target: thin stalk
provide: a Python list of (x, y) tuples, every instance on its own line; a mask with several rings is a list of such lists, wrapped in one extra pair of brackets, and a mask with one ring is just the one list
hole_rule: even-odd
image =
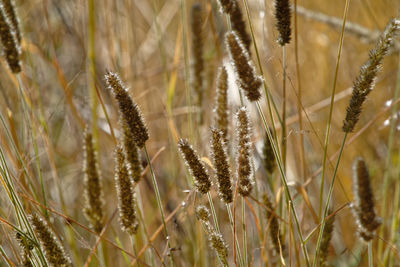
[[(395, 244), (396, 240), (396, 236), (398, 232), (399, 222), (399, 216), (393, 216), (391, 231), (391, 238), (390, 240), (392, 244)], [(395, 193), (393, 201), (394, 205), (394, 211), (398, 211), (399, 210), (400, 202), (400, 187), (396, 185), (395, 189)], [(390, 267), (394, 266), (394, 260), (393, 255), (390, 248), (387, 249), (387, 254), (384, 259), (384, 266), (388, 266)]]
[(172, 266), (175, 266), (174, 259), (171, 250), (170, 242), (168, 232), (166, 225), (164, 212), (162, 204), (158, 186), (153, 167), (148, 154), (147, 148), (148, 147), (144, 146), (144, 150), (147, 162), (148, 162), (152, 178), (152, 180), (156, 196), (158, 206), (161, 216), (162, 221), (164, 228), (163, 226), (164, 233), (167, 239), (167, 242), (169, 250), (170, 250), (168, 254), (170, 257), (171, 262)]
[(373, 267), (373, 253), (372, 240), (368, 242), (368, 265), (369, 267)]
[(210, 192), (207, 192), (207, 195), (209, 203), (211, 210), (212, 215), (214, 223), (217, 233), (220, 233), (220, 230), (218, 220), (215, 209), (212, 198)]
[(338, 54), (337, 58), (334, 78), (331, 96), (330, 107), (327, 126), (325, 135), (324, 150), (322, 169), (322, 174), (320, 191), (319, 210), (319, 217), (321, 217), (323, 198), (325, 179), (326, 168), (327, 154), (329, 139), (330, 132), (332, 119), (334, 102), (336, 87), (339, 68), (342, 51), (343, 42), (344, 38), (344, 33), (350, 1), (351, 0), (346, 0), (344, 14), (341, 34), (338, 49)]
[(347, 132), (346, 132), (343, 139), (336, 164), (331, 184), (330, 183), (329, 191), (322, 219), (321, 220), (321, 227), (319, 233), (316, 250), (315, 251), (315, 256), (313, 266), (315, 267), (318, 261), (319, 252), (322, 239), (323, 233), (325, 227), (327, 214), (328, 214), (329, 206), (332, 194), (333, 193), (334, 183), (336, 179), (339, 165), (344, 148), (348, 134)]
[(246, 266), (248, 265), (247, 250), (247, 240), (246, 227), (245, 220), (246, 222), (245, 205), (245, 201), (243, 196), (241, 197), (242, 203), (242, 222), (243, 240), (243, 249), (244, 257), (243, 255), (244, 261), (244, 265)]
[(239, 266), (243, 267), (243, 260), (241, 255), (239, 243), (237, 238), (236, 235), (234, 235), (233, 220), (232, 211), (231, 213), (230, 205), (228, 204), (226, 204), (227, 211), (228, 213), (229, 219), (231, 226), (231, 227), (234, 237), (235, 237), (233, 242), (236, 247), (236, 249), (238, 257), (239, 262)]
[(282, 52), (283, 70), (282, 90), (283, 94), (282, 96), (283, 100), (282, 105), (282, 141), (281, 139), (282, 147), (282, 159), (285, 172), (286, 170), (286, 156), (287, 148), (286, 131), (287, 133), (286, 126), (286, 103), (287, 99), (286, 94), (286, 72), (287, 64), (286, 60), (287, 60), (286, 50), (286, 46), (285, 44), (282, 48)]

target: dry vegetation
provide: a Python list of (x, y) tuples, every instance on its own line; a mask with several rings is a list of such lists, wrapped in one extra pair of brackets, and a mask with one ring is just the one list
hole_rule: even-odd
[(334, 1), (234, 0), (58, 1), (54, 0), (28, 1), (15, 0), (16, 20), (9, 0), (0, 0), (0, 34), (3, 52), (0, 62), (0, 266), (264, 266), (399, 266), (400, 258), (400, 155), (398, 105), (400, 94), (400, 39), (395, 33), (400, 30), (399, 13), (399, 0), (340, 0)]

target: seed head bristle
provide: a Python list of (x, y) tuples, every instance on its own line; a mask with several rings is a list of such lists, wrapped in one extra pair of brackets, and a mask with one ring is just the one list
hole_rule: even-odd
[(276, 26), (279, 33), (278, 42), (281, 46), (283, 46), (289, 43), (291, 39), (291, 13), (289, 0), (275, 0), (275, 17), (277, 21)]
[(199, 220), (206, 222), (210, 216), (210, 212), (209, 212), (208, 208), (203, 205), (200, 205), (196, 207), (196, 215)]
[(400, 28), (400, 20), (396, 19), (392, 19), (381, 36), (378, 40), (374, 48), (370, 51), (368, 60), (361, 68), (358, 76), (354, 82), (352, 94), (349, 105), (346, 110), (347, 111), (345, 119), (343, 122), (342, 130), (347, 133), (353, 132), (355, 126), (359, 119), (362, 109), (362, 105), (373, 88), (378, 73), (381, 68), (383, 59), (393, 44), (393, 40)]
[(358, 226), (358, 231), (360, 235), (363, 240), (368, 241), (374, 237), (375, 231), (381, 224), (381, 220), (376, 214), (374, 206), (374, 200), (372, 190), (370, 183), (370, 178), (368, 170), (365, 161), (361, 158), (356, 158), (353, 168), (354, 172), (354, 192), (355, 200), (352, 206), (354, 214), (356, 218)]
[(195, 151), (186, 139), (180, 139), (178, 143), (178, 147), (192, 176), (193, 176), (196, 189), (199, 193), (205, 194), (210, 191), (211, 181), (206, 169)]
[(228, 161), (228, 159), (222, 133), (219, 129), (213, 128), (211, 130), (212, 139), (211, 137), (211, 145), (212, 157), (218, 183), (219, 194), (223, 201), (227, 204), (231, 203), (233, 199), (232, 187), (231, 182), (231, 173)]
[(117, 100), (121, 119), (125, 121), (131, 132), (135, 142), (138, 147), (140, 148), (144, 147), (145, 143), (149, 138), (149, 134), (142, 115), (138, 106), (132, 99), (128, 93), (127, 90), (119, 77), (116, 73), (109, 72), (105, 75), (105, 79), (109, 89), (113, 92), (114, 96)]
[(6, 9), (3, 2), (0, 2), (0, 37), (3, 47), (5, 57), (10, 68), (13, 73), (18, 73), (21, 71), (20, 60), (20, 49), (15, 32), (12, 26), (12, 22), (6, 12)]
[(237, 160), (239, 184), (238, 191), (242, 196), (247, 196), (250, 194), (253, 187), (252, 170), (250, 161), (251, 157), (251, 149), (250, 124), (246, 108), (242, 106), (237, 113), (237, 129), (236, 129), (238, 136), (238, 156)]
[(115, 179), (117, 191), (118, 199), (118, 205), (120, 216), (120, 222), (123, 230), (132, 235), (136, 234), (138, 227), (138, 222), (136, 212), (136, 200), (134, 191), (133, 187), (126, 164), (125, 157), (122, 147), (118, 144), (115, 150)]
[(255, 67), (251, 61), (248, 52), (242, 42), (235, 32), (231, 31), (231, 32), (226, 33), (225, 37), (227, 46), (232, 64), (234, 68), (237, 78), (238, 85), (245, 93), (249, 101), (255, 101), (259, 100), (261, 96), (260, 89), (262, 85), (262, 78), (256, 75)]
[[(324, 230), (320, 247), (319, 260), (319, 266), (323, 267), (328, 266), (327, 258), (328, 258), (330, 242), (331, 240), (334, 228), (335, 215), (332, 215), (326, 222), (324, 229)], [(327, 213), (332, 214), (332, 210)]]
[(241, 9), (238, 3), (235, 0), (235, 4), (233, 6), (232, 10), (229, 14), (230, 19), (232, 28), (235, 31), (242, 42), (248, 53), (250, 56), (250, 48), (252, 40), (251, 36), (248, 33), (246, 29), (246, 24), (243, 18), (242, 10)]
[(93, 138), (87, 126), (84, 133), (84, 162), (83, 166), (84, 176), (84, 187), (85, 205), (84, 212), (87, 218), (90, 222), (93, 229), (98, 233), (100, 233), (103, 227), (103, 192), (101, 182), (101, 176), (96, 152), (93, 143)]
[(223, 237), (220, 233), (218, 233), (215, 231), (214, 231), (209, 234), (209, 238), (211, 246), (214, 250), (222, 262), (226, 263), (227, 262), (228, 252), (228, 248), (226, 243)]
[(40, 244), (44, 251), (44, 254), (48, 262), (53, 266), (61, 267), (72, 266), (71, 260), (66, 254), (64, 249), (61, 244), (45, 221), (40, 218), (35, 214), (30, 217), (30, 221), (33, 227), (33, 229), (37, 237), (40, 242)]
[(2, 0), (2, 5), (4, 9), (4, 11), (9, 20), (11, 26), (19, 45), (20, 45), (21, 41), (21, 33), (19, 27), (19, 22), (18, 17), (16, 14), (15, 4), (13, 0)]
[(263, 202), (266, 207), (266, 212), (267, 224), (269, 224), (269, 231), (271, 240), (274, 247), (275, 252), (279, 255), (281, 250), (284, 253), (285, 249), (284, 239), (280, 232), (279, 223), (277, 218), (273, 211), (275, 211), (275, 210), (274, 206), (269, 197), (266, 193), (263, 196)]
[(125, 152), (126, 156), (127, 166), (130, 176), (133, 180), (133, 181), (137, 183), (140, 181), (142, 173), (143, 168), (142, 167), (141, 161), (140, 152), (134, 140), (134, 137), (128, 126), (124, 120), (120, 120), (120, 124), (122, 129), (123, 134), (122, 139), (123, 148)]
[(228, 107), (228, 77), (226, 69), (223, 65), (219, 70), (217, 79), (216, 92), (216, 106), (214, 110), (215, 116), (215, 123), (218, 128), (222, 131), (225, 142), (227, 141), (228, 129), (229, 122), (228, 121), (229, 110)]
[(235, 0), (218, 0), (218, 1), (220, 8), (221, 13), (230, 14), (234, 11), (233, 10), (237, 4), (237, 1)]
[(197, 95), (197, 104), (200, 108), (202, 105), (204, 89), (203, 87), (204, 76), (203, 72), (204, 72), (203, 44), (204, 35), (203, 28), (204, 21), (203, 16), (203, 10), (200, 3), (196, 3), (192, 5), (191, 16), (192, 43), (193, 63), (193, 88)]
[[(267, 134), (266, 133), (264, 138), (263, 153), (263, 161), (264, 167), (267, 172), (267, 173), (272, 174), (275, 168), (275, 154), (274, 156), (272, 145), (269, 139)], [(270, 127), (270, 132), (273, 133), (272, 129)]]

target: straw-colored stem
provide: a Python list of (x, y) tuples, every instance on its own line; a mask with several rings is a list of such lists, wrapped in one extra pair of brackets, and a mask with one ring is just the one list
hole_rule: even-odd
[(286, 46), (285, 44), (282, 48), (282, 57), (283, 65), (282, 70), (283, 68), (282, 88), (283, 95), (282, 96), (282, 141), (281, 139), (282, 147), (282, 159), (285, 173), (286, 171), (286, 156), (287, 148), (286, 131), (287, 133), (286, 126), (286, 104), (287, 100), (286, 91), (286, 71), (287, 65), (286, 67), (287, 61), (286, 63), (287, 58), (286, 53)]
[(233, 220), (233, 216), (230, 208), (230, 204), (226, 204), (227, 212), (228, 212), (229, 220), (231, 225), (231, 229), (234, 237), (235, 237), (233, 241), (234, 242), (234, 246), (236, 246), (236, 249), (239, 262), (239, 266), (243, 267), (243, 260), (241, 255), (239, 243), (237, 238), (235, 234), (234, 235)]
[(324, 150), (322, 168), (322, 174), (320, 191), (319, 210), (319, 219), (321, 216), (323, 199), (324, 193), (323, 195), (324, 190), (325, 178), (326, 169), (327, 153), (332, 119), (334, 102), (336, 89), (337, 80), (341, 56), (344, 37), (344, 33), (350, 1), (351, 0), (346, 0), (344, 12), (342, 29), (338, 48), (338, 52), (335, 71), (333, 84), (331, 96), (330, 107), (327, 126), (325, 135)]
[[(162, 222), (164, 227), (163, 228), (165, 236), (166, 236), (167, 242), (169, 249), (171, 249), (168, 232), (166, 225), (164, 212), (160, 195), (158, 185), (154, 171), (152, 164), (150, 160), (146, 146), (144, 146), (144, 150), (147, 162), (148, 162), (152, 178), (152, 182), (154, 187), (157, 202), (161, 217)], [(170, 258), (172, 266), (175, 266), (174, 260), (171, 250), (168, 254)]]
[(243, 240), (243, 251), (244, 255), (243, 256), (244, 262), (244, 266), (246, 266), (248, 265), (247, 246), (247, 241), (246, 226), (245, 221), (246, 223), (245, 205), (245, 201), (243, 196), (241, 197), (242, 207), (242, 222)]
[(373, 252), (372, 241), (371, 239), (368, 243), (368, 265), (369, 267), (373, 267)]
[(210, 192), (208, 192), (207, 195), (211, 211), (214, 223), (217, 233), (220, 233), (220, 230), (218, 220), (215, 209), (212, 198)]
[(326, 222), (326, 218), (329, 210), (329, 206), (332, 194), (333, 193), (334, 183), (336, 179), (339, 165), (344, 148), (348, 134), (347, 132), (346, 132), (343, 139), (339, 153), (331, 183), (329, 188), (329, 192), (327, 198), (324, 210), (322, 219), (321, 220), (321, 225), (318, 238), (315, 254), (313, 266), (317, 266), (318, 259), (320, 247)]

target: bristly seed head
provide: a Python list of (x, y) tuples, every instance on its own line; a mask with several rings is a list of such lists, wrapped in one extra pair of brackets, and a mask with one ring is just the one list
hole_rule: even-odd
[(84, 193), (86, 201), (84, 211), (87, 218), (90, 222), (94, 230), (98, 233), (100, 233), (103, 227), (103, 194), (101, 182), (101, 178), (100, 171), (98, 163), (97, 155), (93, 143), (93, 138), (87, 126), (84, 133), (84, 162), (83, 166), (84, 176)]
[(242, 42), (247, 51), (250, 57), (250, 48), (252, 40), (251, 36), (248, 33), (246, 29), (246, 24), (243, 18), (242, 10), (241, 9), (238, 3), (235, 0), (235, 4), (233, 6), (232, 10), (229, 14), (230, 19), (232, 27), (232, 30), (235, 31)]
[(209, 176), (204, 165), (201, 161), (196, 152), (188, 142), (186, 139), (180, 139), (178, 143), (178, 147), (181, 152), (186, 164), (188, 167), (190, 172), (194, 179), (194, 183), (197, 191), (203, 194), (209, 192), (211, 185), (211, 181)]
[(236, 129), (238, 137), (238, 155), (237, 159), (238, 173), (239, 185), (238, 192), (243, 196), (247, 196), (250, 194), (253, 187), (252, 170), (250, 161), (251, 159), (251, 149), (250, 124), (246, 108), (242, 106), (237, 113), (237, 129)]
[[(264, 138), (263, 153), (263, 159), (264, 167), (268, 174), (272, 174), (275, 168), (275, 156), (274, 154), (272, 145), (269, 139), (267, 134), (266, 133)], [(270, 128), (270, 131), (273, 135), (273, 129)]]
[(129, 128), (132, 133), (132, 135), (137, 146), (140, 148), (144, 147), (145, 143), (149, 138), (148, 131), (138, 106), (132, 99), (128, 93), (127, 90), (117, 74), (116, 73), (108, 72), (105, 76), (106, 82), (109, 88), (113, 93), (118, 103), (121, 118), (125, 121)]
[(122, 140), (123, 148), (125, 152), (126, 155), (127, 167), (129, 171), (130, 176), (133, 180), (133, 181), (137, 183), (140, 181), (142, 173), (143, 168), (142, 167), (141, 161), (140, 152), (134, 140), (134, 137), (128, 126), (125, 121), (126, 120), (120, 120), (120, 125), (122, 129)]
[(203, 40), (204, 36), (203, 27), (204, 22), (203, 15), (203, 10), (200, 3), (196, 3), (192, 5), (191, 16), (192, 43), (193, 63), (193, 88), (197, 95), (197, 106), (201, 107), (202, 105), (204, 90), (203, 86), (204, 82), (204, 74), (203, 76), (204, 69), (203, 46)]
[[(319, 260), (319, 266), (324, 267), (328, 266), (328, 262), (327, 260), (329, 252), (330, 241), (331, 241), (334, 228), (335, 215), (332, 215), (326, 222), (324, 229), (324, 230), (320, 247)], [(330, 214), (332, 213), (331, 209), (328, 213)]]
[(278, 43), (282, 46), (283, 46), (289, 43), (291, 39), (291, 13), (289, 0), (275, 0), (275, 17), (277, 21), (276, 26), (279, 33)]
[[(21, 33), (19, 27), (19, 22), (18, 17), (16, 13), (15, 5), (14, 0), (2, 0), (1, 2), (4, 9), (4, 11), (6, 15), (9, 20), (11, 26), (17, 40), (18, 44), (19, 46), (21, 42)], [(1, 4), (0, 6), (1, 8)]]
[(368, 170), (365, 161), (361, 158), (356, 158), (353, 168), (354, 170), (354, 190), (355, 200), (352, 206), (353, 213), (356, 218), (358, 226), (358, 231), (361, 238), (367, 242), (373, 238), (375, 234), (375, 230), (380, 226), (381, 220), (376, 214), (374, 206), (374, 200), (372, 190), (370, 183), (370, 178)]
[(353, 132), (355, 126), (359, 119), (362, 109), (362, 105), (368, 95), (373, 89), (375, 80), (382, 64), (383, 59), (393, 44), (393, 40), (400, 28), (400, 20), (393, 18), (387, 26), (385, 30), (377, 42), (374, 49), (370, 51), (368, 60), (361, 68), (358, 76), (354, 82), (352, 94), (345, 118), (343, 125), (342, 130), (347, 133)]
[(263, 202), (267, 209), (266, 210), (266, 216), (269, 226), (269, 231), (271, 240), (274, 247), (275, 252), (279, 255), (281, 250), (284, 253), (285, 249), (284, 239), (280, 232), (278, 219), (277, 218), (275, 214), (273, 213), (275, 210), (274, 206), (269, 197), (266, 193), (263, 196)]
[(228, 159), (222, 133), (219, 129), (213, 128), (211, 130), (211, 143), (212, 157), (218, 183), (219, 194), (223, 201), (227, 204), (231, 203), (233, 199), (232, 187), (231, 182), (231, 171), (229, 166)]
[(234, 11), (233, 10), (237, 4), (237, 1), (235, 0), (218, 0), (218, 1), (220, 8), (221, 13), (230, 14)]
[(30, 217), (30, 221), (33, 227), (35, 233), (44, 251), (45, 256), (48, 261), (52, 266), (57, 267), (66, 267), (72, 266), (71, 260), (66, 254), (64, 249), (61, 244), (45, 221), (40, 218), (35, 214)]
[(225, 66), (222, 66), (219, 70), (217, 78), (216, 93), (216, 106), (214, 110), (215, 118), (215, 123), (218, 128), (222, 131), (225, 142), (227, 141), (228, 129), (229, 122), (228, 121), (229, 110), (228, 107), (228, 77), (227, 72)]
[(120, 219), (122, 230), (132, 235), (136, 234), (138, 227), (138, 222), (136, 212), (136, 200), (134, 191), (131, 179), (130, 179), (128, 170), (126, 166), (125, 156), (122, 147), (118, 144), (115, 150), (115, 179), (117, 191), (118, 199), (118, 206), (120, 215)]
[(231, 31), (231, 32), (226, 33), (225, 37), (227, 46), (232, 64), (234, 68), (238, 83), (239, 87), (244, 91), (249, 101), (258, 101), (261, 97), (260, 88), (263, 82), (261, 77), (257, 76), (255, 68), (253, 64), (250, 60), (248, 52), (244, 46), (242, 42), (235, 32)]
[(203, 205), (200, 205), (196, 207), (196, 215), (199, 220), (206, 222), (210, 216), (210, 212), (209, 212), (208, 208)]

